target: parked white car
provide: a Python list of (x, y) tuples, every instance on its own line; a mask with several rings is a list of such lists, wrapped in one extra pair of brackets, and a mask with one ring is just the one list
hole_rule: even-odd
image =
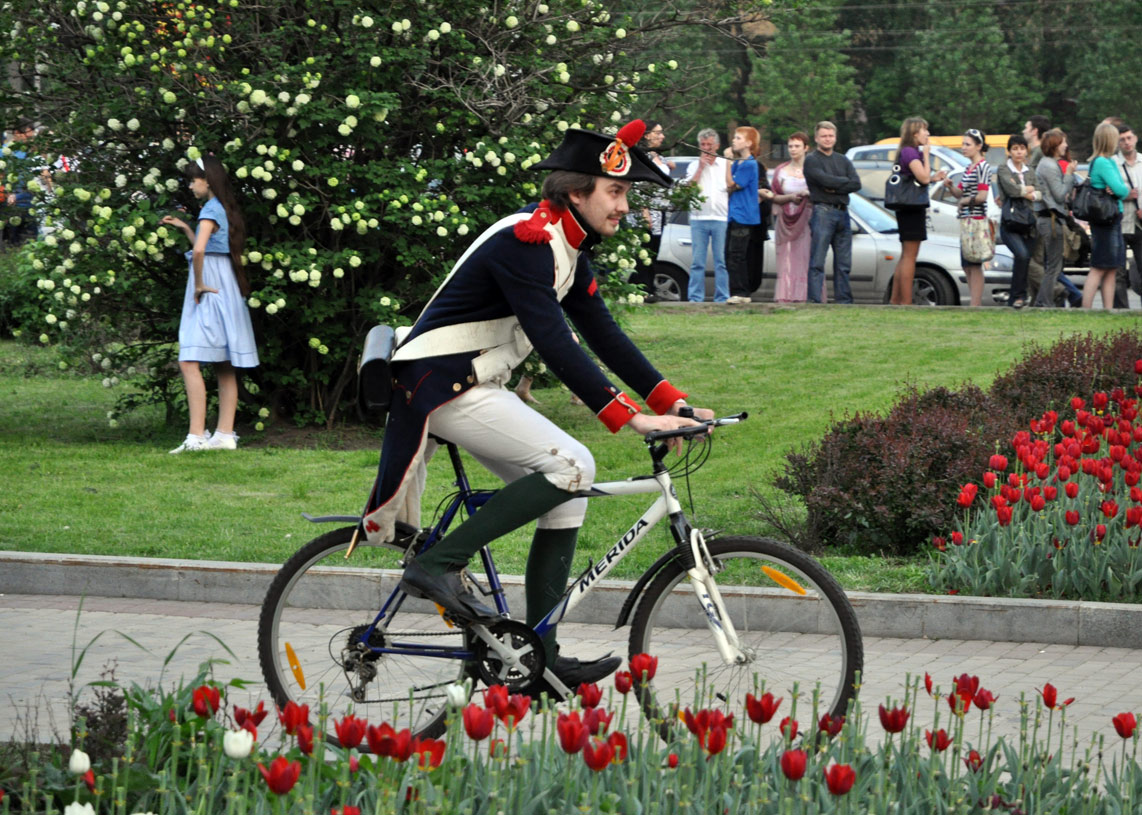
[[(960, 151), (945, 146), (933, 145), (930, 150), (930, 161), (933, 171), (947, 170), (951, 172), (964, 169), (970, 164)], [(898, 148), (897, 144), (873, 144), (850, 147), (845, 155), (852, 161), (862, 160), (885, 161), (890, 163), (894, 161)]]

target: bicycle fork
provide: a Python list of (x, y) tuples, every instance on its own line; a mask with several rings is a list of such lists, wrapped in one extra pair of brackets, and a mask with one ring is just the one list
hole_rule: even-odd
[(749, 661), (746, 655), (738, 646), (739, 640), (731, 619), (725, 608), (720, 592), (714, 580), (711, 570), (714, 566), (700, 530), (691, 528), (689, 543), (694, 564), (687, 572), (692, 587), (705, 616), (716, 646), (726, 665), (744, 664)]

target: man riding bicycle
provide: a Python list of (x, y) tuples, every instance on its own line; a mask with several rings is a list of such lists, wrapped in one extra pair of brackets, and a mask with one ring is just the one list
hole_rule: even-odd
[[(549, 170), (537, 208), (507, 217), (485, 231), (460, 259), (393, 355), (394, 392), (384, 440), (378, 477), (363, 520), (365, 532), (375, 542), (393, 540), (396, 520), (418, 520), (424, 465), (433, 448), (429, 434), (457, 443), (506, 484), (475, 515), (406, 565), (401, 587), (413, 596), (426, 597), (460, 620), (483, 623), (499, 619), (461, 581), (460, 572), (482, 547), (530, 521), (538, 520), (524, 575), (528, 626), (537, 624), (566, 589), (586, 499), (571, 496), (591, 486), (596, 470), (589, 450), (505, 388), (513, 370), (534, 348), (548, 366), (613, 433), (628, 424), (638, 434), (696, 424), (679, 414), (687, 395), (670, 384), (646, 359), (610, 316), (588, 263), (588, 251), (616, 230), (628, 213), (627, 192), (633, 182), (648, 181), (669, 187), (670, 181), (637, 145), (645, 125), (636, 119), (612, 137), (584, 130), (568, 130), (561, 145), (536, 167)], [(586, 662), (558, 655), (554, 627), (544, 638), (546, 663), (567, 688), (601, 680), (621, 665), (618, 656)], [(604, 364), (635, 389), (657, 416), (643, 414), (639, 405), (613, 385), (578, 344), (565, 317)], [(713, 411), (697, 410), (698, 419), (713, 419)]]

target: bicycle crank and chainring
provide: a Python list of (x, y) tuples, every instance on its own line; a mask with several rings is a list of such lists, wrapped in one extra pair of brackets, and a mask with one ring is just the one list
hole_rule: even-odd
[(486, 627), (489, 633), (516, 657), (515, 665), (510, 664), (474, 630), (470, 633), (473, 649), (477, 656), (476, 667), (481, 680), (488, 685), (504, 685), (514, 693), (541, 679), (546, 666), (542, 641), (533, 629), (518, 621), (506, 619)]

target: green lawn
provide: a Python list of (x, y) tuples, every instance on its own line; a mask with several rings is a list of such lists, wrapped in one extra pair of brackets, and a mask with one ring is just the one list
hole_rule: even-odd
[[(111, 428), (105, 418), (116, 397), (97, 378), (56, 371), (48, 350), (0, 342), (0, 462), (6, 486), (0, 497), (0, 547), (15, 550), (278, 562), (320, 531), (300, 518), (300, 513), (359, 513), (376, 472), (379, 433), (349, 427), (326, 433), (269, 432), (259, 439), (250, 431), (238, 452), (169, 456), (186, 429), (165, 426), (158, 411), (135, 413)], [(703, 526), (749, 534), (765, 534), (750, 495), (751, 488), (776, 496), (769, 484), (789, 449), (818, 438), (833, 418), (854, 411), (886, 408), (901, 384), (954, 385), (969, 379), (984, 386), (1032, 341), (1047, 343), (1064, 333), (1106, 332), (1138, 325), (1137, 315), (1071, 311), (943, 310), (856, 307), (753, 309), (678, 306), (642, 308), (629, 316), (629, 329), (649, 357), (698, 404), (724, 413), (750, 411), (749, 422), (719, 431), (709, 464), (691, 480), (695, 521)], [(596, 455), (600, 481), (646, 472), (647, 460), (641, 440), (627, 430), (613, 438), (586, 409), (570, 404), (566, 390), (538, 390), (542, 411), (588, 445)], [(824, 560), (849, 589), (902, 591), (923, 590), (919, 564), (830, 556)], [(630, 525), (648, 502), (645, 496), (594, 501), (581, 537), (580, 560), (599, 556)], [(667, 532), (659, 531), (620, 566), (617, 576), (634, 577), (668, 545)], [(503, 571), (521, 572), (528, 539), (521, 533), (501, 543), (496, 552)], [(425, 517), (448, 490), (446, 458), (432, 465)], [(493, 483), (470, 461), (475, 482)], [(688, 511), (685, 483), (677, 484)]]

